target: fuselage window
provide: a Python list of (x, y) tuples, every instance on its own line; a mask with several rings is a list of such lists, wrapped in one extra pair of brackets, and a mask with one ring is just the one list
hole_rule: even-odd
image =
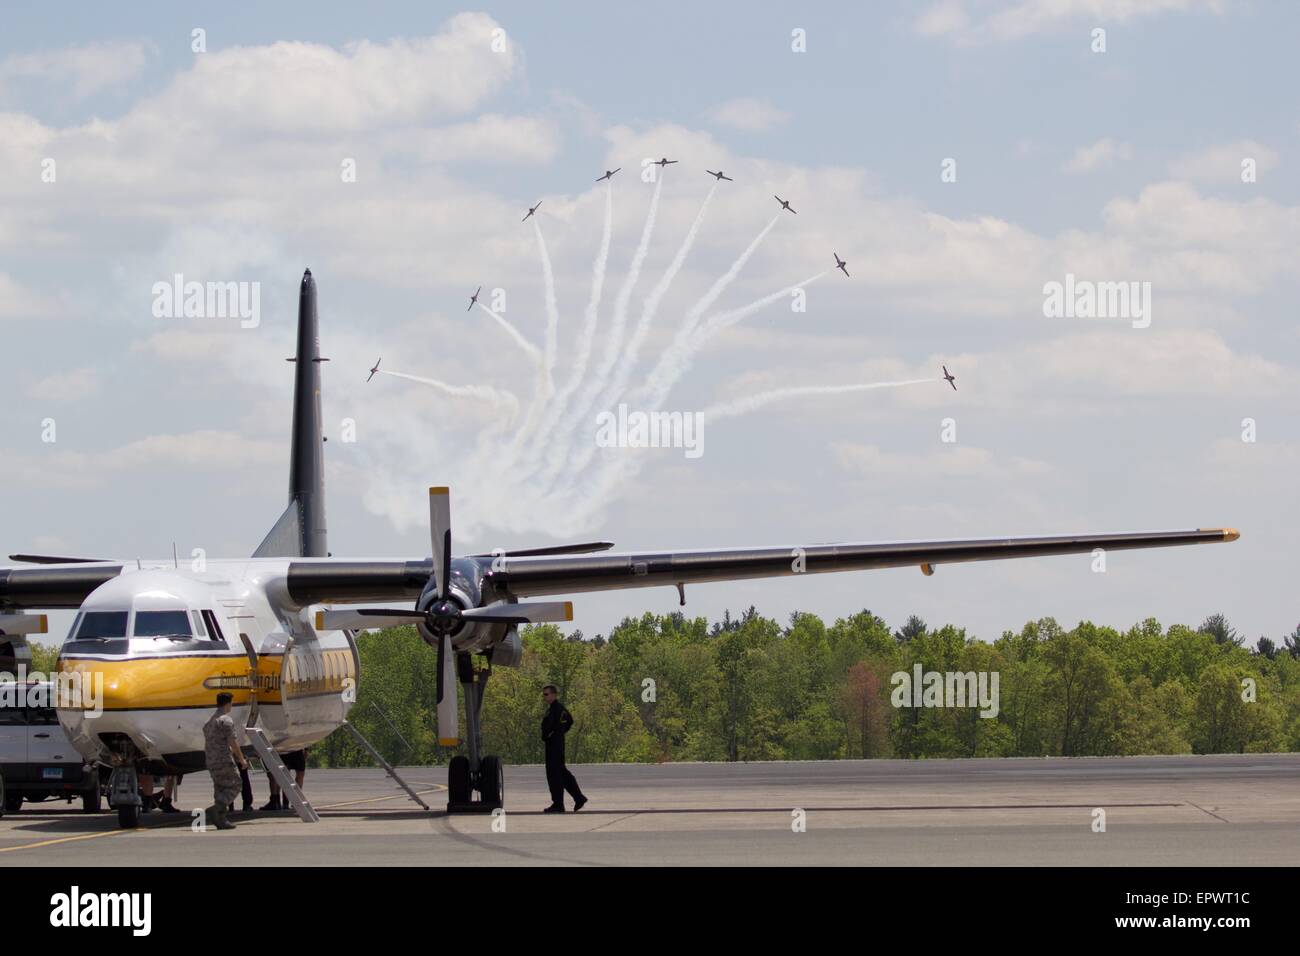
[(163, 611), (136, 611), (133, 636), (140, 638), (192, 637), (189, 615), (185, 610), (167, 610)]
[(207, 630), (210, 640), (223, 646), (228, 646), (215, 615), (213, 611), (204, 609), (202, 612), (202, 616), (207, 625)]

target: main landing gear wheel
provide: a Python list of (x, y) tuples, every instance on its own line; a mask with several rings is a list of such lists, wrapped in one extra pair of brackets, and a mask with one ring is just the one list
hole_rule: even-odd
[(449, 765), (448, 780), (448, 799), (449, 805), (463, 805), (471, 802), (472, 796), (469, 759), (462, 754), (452, 758)]
[(479, 789), (482, 803), (485, 809), (496, 809), (503, 806), (504, 794), (503, 768), (501, 759), (496, 756), (486, 756), (481, 762), (479, 778)]
[(83, 793), (82, 808), (82, 812), (88, 814), (95, 814), (101, 812), (102, 808), (102, 793), (97, 780), (93, 792)]
[(133, 829), (139, 826), (140, 807), (133, 804), (125, 804), (117, 807), (119, 827), (125, 829)]

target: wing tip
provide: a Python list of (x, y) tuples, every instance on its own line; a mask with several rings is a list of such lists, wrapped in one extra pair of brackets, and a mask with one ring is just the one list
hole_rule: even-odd
[(1237, 529), (1229, 527), (1223, 528), (1212, 528), (1198, 529), (1204, 532), (1221, 534), (1223, 542), (1231, 542), (1240, 539), (1240, 533)]

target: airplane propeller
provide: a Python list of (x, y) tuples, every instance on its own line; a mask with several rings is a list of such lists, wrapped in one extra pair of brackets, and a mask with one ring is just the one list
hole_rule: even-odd
[[(572, 621), (572, 602), (535, 602), (517, 603), (503, 602), (481, 607), (463, 608), (450, 589), (452, 553), (449, 489), (445, 487), (429, 488), (430, 526), (435, 589), (427, 609), (360, 608), (318, 611), (316, 618), (317, 630), (341, 630), (380, 626), (378, 618), (389, 624), (422, 624), (428, 632), (438, 637), (437, 702), (442, 706), (446, 683), (454, 677), (454, 661), (449, 653), (452, 637), (466, 623), (480, 623), (490, 625), (517, 625)], [(594, 543), (596, 549), (607, 542)]]

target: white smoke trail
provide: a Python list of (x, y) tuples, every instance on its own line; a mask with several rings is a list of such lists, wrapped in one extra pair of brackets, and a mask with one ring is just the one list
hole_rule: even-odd
[(657, 180), (639, 243), (616, 301), (610, 336), (607, 342), (597, 379), (601, 388), (618, 356), (626, 323), (629, 302), (648, 251), (657, 216), (657, 211), (664, 177), (661, 175)]
[(554, 276), (547, 246), (538, 221), (534, 219), (534, 227), (543, 274), (545, 306), (547, 318), (542, 359), (539, 365), (537, 380), (532, 401), (524, 418), (505, 453), (502, 463), (502, 468), (513, 468), (523, 442), (532, 432), (541, 414), (554, 392), (554, 382), (553, 375), (558, 347), (558, 326), (559, 320), (554, 281)]
[(612, 233), (613, 212), (612, 207), (612, 182), (607, 182), (606, 188), (604, 226), (601, 244), (594, 263), (590, 298), (584, 314), (584, 321), (576, 346), (574, 362), (569, 378), (559, 392), (555, 400), (548, 408), (529, 448), (530, 453), (544, 440), (564, 413), (573, 394), (580, 384), (587, 368), (594, 342), (599, 313), (599, 304), (602, 297)]
[(538, 221), (535, 217), (534, 225), (544, 277), (545, 297), (545, 304), (547, 319), (544, 348), (544, 367), (548, 398), (554, 391), (553, 377), (558, 347), (558, 330), (559, 318), (553, 270), (547, 246)]
[(628, 305), (648, 251), (657, 216), (657, 212), (664, 176), (657, 179), (640, 240), (616, 300), (611, 326), (605, 349), (595, 375), (584, 391), (572, 414), (562, 421), (547, 453), (547, 463), (543, 478), (544, 483), (552, 480), (564, 463), (573, 432), (585, 418), (604, 388), (619, 353), (626, 323)]
[[(825, 270), (803, 281), (787, 287), (738, 309), (712, 316), (704, 326), (693, 334), (678, 335), (646, 382), (627, 397), (627, 404), (641, 411), (659, 410), (674, 385), (689, 369), (694, 355), (713, 334), (736, 323), (826, 275), (830, 270)], [(561, 462), (568, 461), (574, 473), (582, 473), (598, 450), (592, 441), (586, 444), (573, 456), (567, 448)]]
[(694, 356), (707, 340), (719, 331), (736, 323), (826, 275), (831, 270), (825, 270), (801, 282), (791, 285), (740, 308), (712, 316), (701, 328), (677, 337), (644, 383), (628, 401), (647, 410), (658, 409), (676, 383), (690, 368)]
[[(779, 220), (779, 216), (774, 216), (742, 252), (732, 265), (688, 311), (671, 344), (656, 364), (636, 394), (658, 393), (662, 379), (672, 377), (663, 393), (689, 368), (689, 362), (674, 374), (677, 356), (693, 352), (689, 338), (700, 317), (736, 278)], [(543, 483), (552, 482), (563, 465), (570, 459), (575, 431), (584, 424), (584, 420), (595, 406), (593, 393), (591, 399), (584, 404), (567, 424), (559, 439), (552, 448), (542, 478)], [(626, 386), (626, 375), (617, 390), (611, 389), (601, 395), (606, 407), (617, 404)], [(586, 466), (595, 452), (589, 445), (578, 453), (576, 463), (579, 468)]]
[(489, 315), (500, 324), (516, 343), (524, 351), (536, 362), (542, 363), (542, 354), (540, 350), (523, 336), (513, 324), (500, 314), (495, 312), (487, 306), (481, 303), (476, 303), (478, 307)]
[(779, 217), (774, 217), (741, 254), (726, 273), (718, 279), (708, 291), (688, 312), (680, 333), (684, 335), (691, 333), (700, 318), (739, 274), (747, 262), (752, 256), (778, 221)]
[(623, 392), (650, 326), (661, 302), (681, 268), (695, 241), (710, 203), (719, 186), (716, 181), (706, 196), (676, 255), (663, 275), (643, 304), (642, 312), (631, 338), (620, 359), (612, 380), (602, 395), (596, 407), (606, 407)]
[[(701, 427), (718, 420), (751, 413), (776, 402), (807, 396), (839, 394), (938, 382), (937, 378), (920, 379), (827, 386), (799, 386), (776, 389), (747, 396), (728, 402), (714, 404), (700, 413)], [(629, 453), (625, 448), (618, 453), (606, 456), (604, 469), (589, 479), (578, 482), (581, 492), (566, 513), (566, 517), (581, 524), (599, 511), (610, 494), (623, 485), (645, 462), (644, 456)]]
[(748, 414), (774, 403), (805, 396), (831, 395), (938, 382), (937, 378), (918, 379), (826, 386), (801, 386), (776, 389), (743, 397), (729, 402), (713, 404), (700, 413), (702, 419), (708, 424), (718, 420)]
[(688, 311), (671, 344), (661, 356), (638, 391), (639, 394), (657, 394), (662, 390), (665, 394), (689, 366), (688, 356), (695, 350), (691, 346), (690, 337), (703, 314), (738, 276), (744, 266), (779, 220), (779, 216), (774, 216), (740, 255), (732, 265)]
[(740, 322), (776, 301), (789, 296), (795, 291), (813, 283), (826, 275), (833, 270), (827, 269), (801, 282), (788, 287), (740, 308), (711, 316), (692, 338), (697, 342), (696, 348), (717, 333)]
[(377, 373), (429, 385), (451, 397), (484, 400), (510, 407), (512, 416), (518, 411), (518, 400), (513, 393), (488, 386), (470, 385), (454, 385), (432, 378), (417, 376), (380, 368)]

